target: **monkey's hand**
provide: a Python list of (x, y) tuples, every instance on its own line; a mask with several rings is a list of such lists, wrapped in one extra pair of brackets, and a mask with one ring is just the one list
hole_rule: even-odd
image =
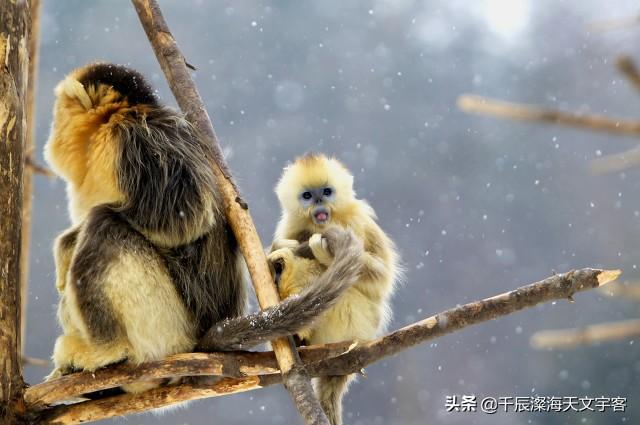
[(295, 256), (291, 248), (281, 248), (274, 251), (268, 255), (267, 259), (275, 282), (278, 288), (279, 294), (282, 299), (286, 298), (292, 294), (291, 288), (288, 288), (288, 283), (292, 281), (290, 277), (293, 271)]
[(332, 230), (328, 230), (325, 234), (318, 234), (320, 233), (313, 234), (309, 240), (309, 246), (315, 258), (323, 265), (327, 266), (333, 262), (334, 257), (334, 253), (330, 246), (329, 240), (332, 236)]
[(297, 248), (300, 243), (297, 240), (293, 239), (278, 239), (274, 241), (273, 242), (269, 250), (269, 253), (271, 253), (281, 249), (284, 248), (294, 249)]

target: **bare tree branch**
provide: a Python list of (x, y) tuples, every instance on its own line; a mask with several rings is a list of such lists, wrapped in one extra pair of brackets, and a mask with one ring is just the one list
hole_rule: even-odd
[(609, 296), (624, 298), (624, 299), (632, 301), (640, 301), (640, 282), (616, 282), (611, 284), (604, 287), (599, 288), (600, 292)]
[[(186, 62), (162, 15), (156, 0), (131, 0), (137, 13), (171, 89), (180, 107), (187, 117), (200, 133), (214, 147), (216, 163), (213, 170), (224, 201), (227, 218), (246, 261), (260, 306), (264, 308), (280, 303), (279, 294), (272, 279), (263, 247), (253, 222), (248, 212), (246, 203), (240, 198), (232, 182), (211, 122), (201, 98), (190, 75)], [(274, 351), (284, 378), (284, 385), (290, 393), (299, 411), (308, 424), (328, 425), (328, 420), (315, 396), (308, 376), (296, 351), (293, 339), (289, 337), (271, 341)]]
[(632, 319), (623, 321), (602, 323), (587, 326), (582, 328), (578, 328), (551, 330), (545, 330), (534, 333), (530, 338), (530, 342), (533, 347), (537, 349), (558, 349), (556, 348), (569, 349), (581, 345), (595, 344), (600, 342), (617, 341), (640, 335), (640, 319)]
[[(558, 299), (571, 299), (575, 293), (598, 287), (616, 279), (620, 275), (620, 270), (581, 269), (557, 275), (503, 294), (450, 309), (392, 333), (384, 337), (352, 347), (336, 357), (319, 361), (306, 363), (310, 374), (314, 376), (351, 374), (360, 371), (363, 367), (416, 345), (470, 326), (518, 311), (540, 303)], [(94, 401), (89, 401), (67, 406), (55, 407), (44, 410), (42, 416), (44, 422), (69, 425), (138, 412), (187, 400), (223, 395), (256, 389), (281, 382), (281, 377), (275, 372), (272, 353), (236, 353), (228, 357), (239, 356), (248, 362), (241, 366), (227, 369), (225, 374), (259, 374), (242, 378), (226, 378), (213, 384), (201, 383), (189, 383), (159, 388), (140, 394), (127, 394)], [(227, 360), (222, 360), (227, 354), (215, 353), (210, 355), (197, 355), (201, 364), (191, 368), (189, 357), (195, 354), (175, 356), (162, 362), (163, 375), (156, 374), (157, 365), (142, 367), (144, 371), (137, 374), (136, 379), (164, 376), (180, 375), (191, 371), (202, 370), (206, 373), (220, 371)], [(126, 382), (125, 365), (116, 368), (124, 368), (110, 375), (107, 369), (102, 376), (96, 375), (96, 379), (104, 380), (100, 385)], [(27, 391), (27, 399), (34, 408), (41, 407), (46, 395), (43, 387), (35, 387)], [(64, 378), (68, 387), (87, 381), (86, 375), (78, 374)], [(322, 359), (322, 355), (316, 355), (316, 350), (324, 350), (328, 347), (309, 347), (305, 353), (315, 360)], [(55, 384), (46, 389), (56, 391)]]
[(39, 174), (50, 178), (54, 178), (56, 177), (55, 173), (48, 168), (36, 162), (30, 152), (27, 152), (25, 159), (25, 164), (26, 168), (30, 169), (34, 173)]
[(577, 128), (636, 136), (640, 135), (640, 121), (620, 120), (598, 115), (587, 115), (522, 104), (507, 102), (474, 95), (463, 95), (458, 98), (457, 104), (462, 111), (487, 115), (503, 118), (525, 121), (554, 123)]
[[(125, 363), (101, 369), (94, 372), (81, 372), (68, 375), (30, 387), (25, 392), (25, 401), (30, 409), (42, 409), (48, 405), (77, 397), (83, 394), (116, 387), (138, 381), (151, 379), (190, 376), (206, 376), (243, 377), (279, 373), (280, 371), (273, 352), (222, 352), (218, 353), (187, 353), (174, 355), (158, 361), (148, 362), (138, 366)], [(354, 343), (344, 342), (312, 347), (304, 347), (300, 349), (301, 358), (306, 365), (343, 354), (353, 348)]]
[(623, 29), (627, 29), (636, 26), (640, 23), (640, 14), (635, 16), (617, 18), (595, 22), (594, 22), (587, 26), (587, 31), (598, 32), (605, 32), (615, 30)]
[(635, 147), (626, 151), (605, 156), (589, 161), (589, 169), (592, 175), (602, 175), (620, 172), (640, 165), (640, 147)]
[(24, 366), (29, 365), (31, 365), (41, 367), (47, 367), (47, 368), (51, 366), (51, 364), (49, 360), (39, 358), (24, 356), (21, 357), (23, 367)]
[(628, 56), (621, 56), (616, 60), (616, 65), (618, 69), (628, 80), (633, 86), (636, 90), (640, 91), (640, 72), (632, 58)]

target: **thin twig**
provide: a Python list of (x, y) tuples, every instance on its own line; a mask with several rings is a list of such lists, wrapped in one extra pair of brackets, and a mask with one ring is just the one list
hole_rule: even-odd
[[(341, 375), (359, 372), (365, 366), (416, 345), (467, 327), (521, 310), (543, 302), (559, 299), (571, 299), (575, 293), (601, 286), (617, 278), (621, 274), (619, 270), (580, 269), (566, 273), (555, 275), (543, 280), (503, 294), (450, 309), (392, 333), (382, 338), (358, 345), (336, 357), (307, 365), (311, 376)], [(61, 425), (70, 425), (138, 412), (179, 402), (198, 398), (211, 397), (256, 389), (281, 382), (281, 376), (271, 373), (241, 378), (226, 378), (215, 384), (195, 384), (191, 383), (159, 388), (140, 394), (128, 394), (95, 401), (89, 401), (67, 406), (46, 409), (43, 414), (47, 421)], [(272, 372), (274, 364), (268, 354), (253, 354), (255, 362), (251, 364), (250, 371), (257, 373), (263, 371)], [(166, 361), (165, 370), (168, 374), (174, 367), (176, 372), (184, 371), (184, 365), (176, 364), (172, 361)]]
[[(244, 202), (238, 202), (239, 196), (232, 181), (213, 127), (202, 100), (191, 77), (184, 57), (163, 17), (156, 0), (131, 0), (134, 6), (145, 31), (176, 100), (182, 111), (199, 132), (213, 146), (216, 164), (213, 164), (213, 170), (224, 201), (226, 215), (246, 262), (261, 307), (265, 308), (279, 303), (280, 299), (267, 263), (266, 255), (254, 224)], [(274, 351), (284, 379), (284, 384), (307, 424), (328, 425), (328, 420), (313, 392), (310, 380), (296, 351), (293, 339), (289, 337), (275, 340), (271, 342)]]
[(601, 323), (587, 326), (582, 328), (578, 328), (551, 330), (545, 330), (534, 333), (530, 338), (530, 342), (533, 347), (537, 349), (558, 349), (556, 348), (569, 349), (581, 345), (593, 344), (603, 342), (618, 341), (630, 338), (636, 336), (640, 336), (640, 319), (633, 319), (622, 321)]
[(30, 169), (34, 173), (39, 174), (45, 176), (49, 178), (56, 178), (56, 174), (51, 170), (45, 166), (36, 162), (30, 152), (25, 158), (25, 164), (26, 168)]
[(636, 16), (617, 18), (595, 22), (588, 25), (586, 30), (593, 32), (605, 32), (615, 30), (623, 29), (627, 29), (636, 26), (640, 23), (640, 16), (636, 15)]
[(594, 175), (602, 175), (620, 172), (640, 165), (640, 147), (635, 147), (633, 148), (622, 152), (604, 156), (590, 161), (589, 166), (590, 172)]
[(623, 298), (630, 301), (636, 301), (640, 302), (640, 282), (616, 282), (601, 288), (598, 288), (600, 292), (609, 296)]
[(616, 65), (618, 69), (628, 80), (633, 86), (636, 90), (640, 91), (640, 72), (632, 58), (628, 56), (621, 56), (616, 60)]
[(530, 105), (507, 102), (474, 95), (463, 95), (458, 98), (457, 104), (462, 111), (487, 115), (503, 118), (526, 121), (554, 123), (584, 129), (636, 136), (640, 135), (640, 121), (620, 120), (598, 115), (587, 115), (539, 107)]
[(50, 361), (46, 359), (37, 358), (33, 357), (21, 356), (23, 366), (29, 365), (41, 367), (50, 367), (51, 365)]

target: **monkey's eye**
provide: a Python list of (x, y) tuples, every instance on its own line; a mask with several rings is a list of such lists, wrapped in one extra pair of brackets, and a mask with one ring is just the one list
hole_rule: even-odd
[(331, 188), (324, 188), (323, 192), (324, 196), (331, 196), (333, 192)]
[(307, 191), (306, 191), (302, 194), (302, 198), (306, 200), (308, 200), (312, 198), (312, 196), (311, 192)]

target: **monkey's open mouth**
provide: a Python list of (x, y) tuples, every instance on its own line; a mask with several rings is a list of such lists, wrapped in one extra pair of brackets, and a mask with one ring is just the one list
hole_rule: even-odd
[(315, 211), (314, 211), (312, 216), (315, 224), (324, 224), (328, 222), (330, 217), (330, 212), (324, 209), (319, 209)]

